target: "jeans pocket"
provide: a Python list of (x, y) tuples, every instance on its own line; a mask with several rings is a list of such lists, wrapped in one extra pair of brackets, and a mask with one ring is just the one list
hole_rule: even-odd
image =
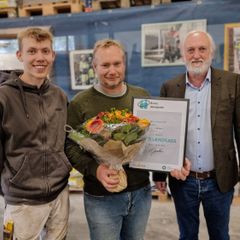
[(95, 200), (99, 199), (103, 199), (106, 197), (103, 195), (93, 195), (86, 192), (84, 192), (84, 197), (88, 198), (97, 199)]
[(147, 191), (151, 191), (151, 185), (149, 184), (143, 188), (145, 190), (143, 191), (149, 192)]

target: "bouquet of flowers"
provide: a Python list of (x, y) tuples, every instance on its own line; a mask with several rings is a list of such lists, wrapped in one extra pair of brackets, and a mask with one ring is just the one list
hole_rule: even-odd
[(69, 132), (68, 137), (77, 143), (78, 143), (81, 148), (93, 154), (98, 162), (108, 165), (110, 168), (118, 170), (120, 185), (112, 192), (118, 192), (127, 187), (127, 180), (125, 172), (122, 166), (130, 162), (139, 152), (142, 148), (148, 127), (150, 125), (150, 121), (146, 119), (142, 119), (135, 116), (126, 109), (124, 110), (119, 110), (112, 108), (110, 112), (101, 112), (94, 117), (88, 120), (81, 125), (79, 129), (75, 130), (68, 126), (67, 127), (67, 131)]

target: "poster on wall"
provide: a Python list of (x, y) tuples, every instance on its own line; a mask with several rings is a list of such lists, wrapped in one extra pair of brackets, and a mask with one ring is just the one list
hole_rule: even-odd
[(183, 39), (187, 33), (193, 30), (201, 30), (206, 31), (207, 21), (206, 19), (201, 19), (199, 20), (184, 21), (174, 22), (158, 23), (150, 24), (143, 24), (141, 28), (142, 41), (142, 45), (141, 58), (143, 67), (162, 66), (168, 66), (183, 65), (180, 52), (180, 44)]
[(92, 65), (92, 58), (93, 50), (89, 49), (85, 49), (87, 50), (79, 50), (71, 51), (70, 54), (70, 61), (71, 81), (71, 85), (72, 89), (84, 90), (90, 87), (94, 84), (96, 83), (96, 81), (94, 71)]
[(237, 73), (240, 73), (240, 23), (232, 23), (228, 24), (225, 24), (224, 29), (224, 70), (226, 70)]

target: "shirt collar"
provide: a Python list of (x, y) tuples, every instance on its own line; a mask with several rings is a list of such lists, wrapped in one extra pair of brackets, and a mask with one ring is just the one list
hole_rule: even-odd
[[(209, 67), (206, 77), (203, 83), (202, 84), (203, 87), (206, 81), (210, 83), (211, 83), (211, 68)], [(189, 80), (187, 72), (186, 71), (185, 77), (185, 81), (186, 85), (190, 86), (195, 88), (191, 83)]]
[(96, 84), (92, 87), (96, 88), (94, 89), (101, 93), (105, 95), (105, 96), (112, 97), (122, 97), (127, 91), (127, 87), (126, 83), (124, 83), (123, 88), (124, 89), (120, 92), (116, 94), (108, 94), (102, 90), (101, 85), (98, 83)]

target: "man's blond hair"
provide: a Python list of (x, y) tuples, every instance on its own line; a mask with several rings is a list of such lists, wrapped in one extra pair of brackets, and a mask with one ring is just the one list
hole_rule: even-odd
[(36, 40), (38, 42), (44, 41), (46, 40), (50, 40), (52, 46), (53, 40), (53, 36), (51, 32), (47, 30), (40, 28), (32, 27), (34, 28), (27, 28), (27, 29), (20, 32), (17, 37), (18, 41), (18, 46), (20, 51), (22, 48), (22, 40), (25, 38), (32, 38)]
[(118, 47), (121, 51), (122, 51), (124, 60), (125, 60), (125, 51), (124, 47), (119, 41), (111, 39), (104, 39), (97, 41), (94, 46), (93, 53), (93, 61), (94, 63), (96, 53), (98, 50), (99, 49), (106, 49), (112, 46)]

